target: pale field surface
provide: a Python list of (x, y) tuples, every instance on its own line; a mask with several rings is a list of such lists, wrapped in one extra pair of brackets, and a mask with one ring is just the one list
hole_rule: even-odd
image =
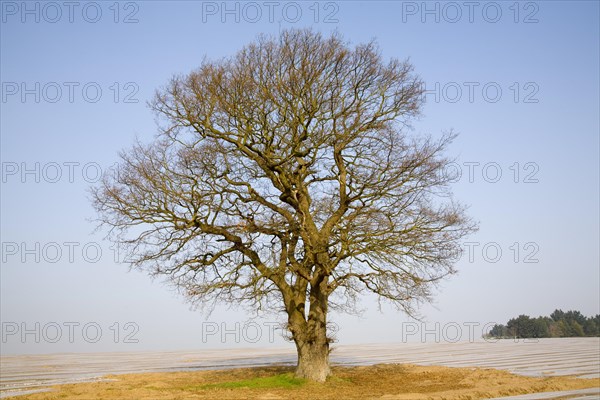
[[(346, 345), (335, 346), (332, 356), (332, 364), (342, 366), (353, 366), (379, 364), (412, 364), (434, 366), (495, 368), (528, 377), (570, 376), (588, 380), (587, 385), (598, 387), (600, 376), (600, 338), (563, 338), (520, 341), (507, 340), (448, 343), (413, 343)], [(64, 354), (3, 356), (0, 363), (0, 396), (5, 397), (62, 384), (80, 382), (96, 382), (106, 375), (121, 375), (110, 379), (126, 378), (121, 374), (152, 372), (193, 371), (274, 365), (289, 366), (295, 364), (295, 349), (288, 348), (211, 350), (164, 352)], [(592, 391), (561, 392), (560, 398), (600, 398), (600, 392), (593, 388)], [(581, 389), (570, 384), (540, 387), (543, 391)], [(521, 399), (557, 398), (554, 394), (549, 397), (516, 397)], [(529, 385), (528, 381), (523, 380), (513, 385)], [(170, 374), (159, 374), (154, 377)]]

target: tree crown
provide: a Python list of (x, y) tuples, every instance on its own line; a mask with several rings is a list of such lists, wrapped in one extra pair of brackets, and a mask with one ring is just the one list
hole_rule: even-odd
[(415, 302), (429, 298), (434, 283), (454, 272), (452, 255), (458, 253), (459, 240), (476, 228), (459, 204), (452, 201), (444, 168), (449, 161), (442, 153), (455, 135), (446, 135), (438, 140), (408, 137), (409, 122), (419, 114), (422, 103), (423, 85), (408, 61), (384, 61), (374, 41), (351, 48), (338, 34), (327, 37), (311, 30), (289, 30), (276, 37), (262, 36), (232, 57), (217, 61), (204, 61), (198, 69), (185, 76), (174, 77), (166, 87), (158, 91), (151, 105), (165, 124), (155, 142), (148, 145), (138, 143), (123, 153), (119, 173), (107, 175), (94, 191), (94, 203), (102, 222), (109, 225), (119, 241), (132, 247), (132, 264), (169, 277), (192, 299), (204, 304), (213, 300), (243, 302), (256, 309), (270, 308), (269, 301), (283, 301), (287, 308), (304, 301), (310, 288), (319, 287), (323, 296), (340, 295), (331, 305), (352, 310), (357, 293), (371, 291), (412, 314)]

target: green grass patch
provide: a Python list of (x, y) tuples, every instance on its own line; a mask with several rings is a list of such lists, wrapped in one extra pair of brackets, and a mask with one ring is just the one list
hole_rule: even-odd
[(294, 388), (302, 386), (307, 382), (303, 379), (297, 378), (290, 373), (281, 374), (267, 377), (262, 377), (244, 380), (205, 385), (201, 386), (202, 389), (223, 388), (248, 388), (253, 389), (276, 388)]

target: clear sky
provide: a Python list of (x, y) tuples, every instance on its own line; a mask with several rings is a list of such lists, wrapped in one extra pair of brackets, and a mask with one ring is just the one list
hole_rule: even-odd
[(385, 304), (380, 312), (374, 297), (364, 297), (361, 316), (332, 315), (340, 344), (418, 340), (427, 329), (427, 340), (455, 338), (445, 327), (457, 328), (467, 341), (471, 325), (477, 337), (487, 322), (503, 322), (517, 314), (548, 315), (556, 308), (581, 310), (586, 316), (600, 313), (599, 234), (599, 5), (598, 1), (464, 2), (341, 1), (337, 2), (206, 2), (198, 1), (68, 2), (2, 1), (0, 27), (1, 105), (1, 289), (2, 353), (193, 349), (244, 346), (286, 345), (282, 340), (268, 337), (270, 322), (282, 321), (272, 315), (255, 321), (245, 311), (219, 308), (209, 317), (192, 310), (172, 288), (137, 271), (129, 272), (126, 264), (95, 229), (88, 191), (100, 172), (116, 164), (118, 151), (131, 145), (136, 136), (147, 141), (156, 133), (154, 117), (145, 104), (172, 75), (190, 72), (205, 58), (214, 59), (231, 55), (261, 33), (277, 33), (279, 29), (311, 26), (323, 32), (338, 31), (354, 44), (376, 38), (385, 57), (409, 58), (429, 90), (422, 118), (414, 123), (414, 133), (438, 136), (451, 128), (461, 134), (450, 149), (462, 177), (453, 185), (456, 198), (470, 206), (470, 215), (480, 222), (480, 231), (466, 240), (463, 256), (456, 262), (460, 273), (443, 282), (433, 304), (420, 308), (425, 322), (416, 324)]

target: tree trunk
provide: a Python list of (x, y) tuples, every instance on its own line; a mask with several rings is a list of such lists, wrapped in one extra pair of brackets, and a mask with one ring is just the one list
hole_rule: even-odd
[[(326, 322), (328, 301), (326, 293), (327, 281), (325, 277), (321, 282), (311, 287), (310, 294), (310, 306), (308, 318), (298, 325), (292, 331), (294, 340), (297, 348), (298, 362), (295, 375), (297, 377), (319, 382), (324, 382), (330, 374), (329, 359), (329, 340), (327, 336), (327, 326)], [(305, 310), (302, 306), (301, 310)]]
[(329, 345), (327, 341), (324, 343), (296, 343), (298, 355), (298, 362), (295, 374), (296, 377), (319, 382), (324, 382), (330, 374), (329, 359)]

